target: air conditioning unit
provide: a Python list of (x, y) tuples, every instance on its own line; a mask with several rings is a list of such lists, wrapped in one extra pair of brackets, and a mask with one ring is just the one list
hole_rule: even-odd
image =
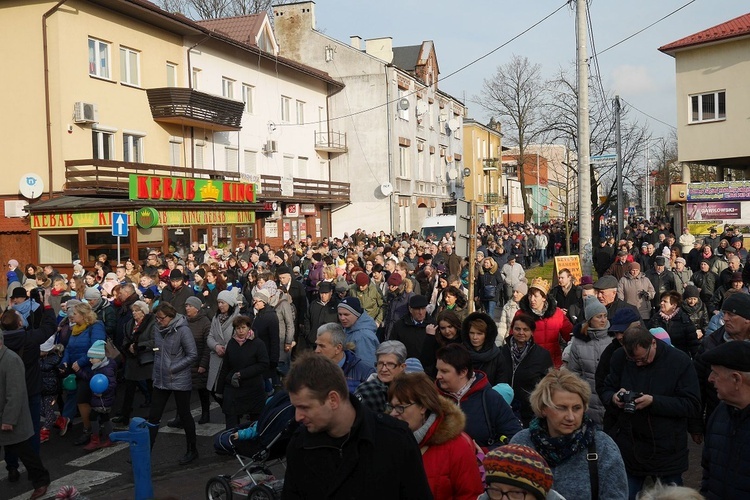
[(25, 208), (28, 203), (23, 200), (4, 200), (4, 212), (6, 218), (22, 218), (27, 216), (28, 214)]
[(268, 140), (265, 145), (264, 148), (264, 152), (267, 153), (274, 153), (278, 151), (277, 145), (277, 141), (273, 140)]
[(74, 106), (74, 123), (91, 123), (98, 122), (98, 106), (92, 103), (76, 102)]

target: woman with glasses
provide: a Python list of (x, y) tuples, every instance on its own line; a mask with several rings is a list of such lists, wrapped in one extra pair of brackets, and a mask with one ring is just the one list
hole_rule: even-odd
[(398, 375), (405, 373), (407, 352), (405, 345), (398, 341), (385, 341), (379, 345), (376, 351), (376, 372), (370, 379), (358, 386), (355, 395), (362, 404), (377, 413), (385, 413), (389, 386)]
[(178, 415), (185, 431), (187, 451), (178, 461), (179, 465), (185, 465), (192, 462), (198, 458), (195, 423), (190, 412), (190, 400), (192, 389), (191, 367), (198, 357), (194, 339), (186, 318), (178, 313), (172, 305), (163, 301), (153, 312), (155, 320), (154, 335), (153, 390), (152, 402), (148, 418), (151, 448), (155, 443), (161, 418), (170, 395), (174, 395)]
[(440, 396), (434, 384), (424, 373), (411, 373), (400, 375), (391, 383), (388, 392), (389, 403), (385, 411), (395, 418), (407, 423), (422, 451), (423, 464), (434, 499), (447, 499), (474, 500), (482, 493), (483, 488), (476, 460), (476, 449), (470, 437), (463, 432), (465, 426), (466, 418), (461, 410), (444, 397)]
[(514, 444), (508, 444), (491, 451), (484, 457), (482, 464), (485, 470), (485, 476), (486, 488), (478, 500), (565, 500), (552, 489), (553, 479), (551, 470), (543, 457), (533, 449), (526, 446)]
[(591, 393), (589, 384), (567, 369), (556, 369), (550, 371), (539, 383), (531, 394), (531, 405), (535, 415), (529, 428), (518, 433), (512, 438), (511, 443), (532, 447), (543, 457), (551, 469), (554, 480), (553, 489), (565, 498), (576, 499), (628, 499), (628, 484), (624, 464), (618, 447), (608, 435), (596, 429), (596, 425), (586, 414)]

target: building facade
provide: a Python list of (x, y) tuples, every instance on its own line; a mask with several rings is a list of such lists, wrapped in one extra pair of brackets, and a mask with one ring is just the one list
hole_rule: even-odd
[(465, 199), (474, 201), (479, 208), (479, 222), (489, 224), (500, 223), (507, 208), (507, 203), (504, 193), (503, 177), (501, 160), (502, 154), (502, 134), (500, 130), (500, 123), (493, 120), (486, 126), (473, 119), (465, 118), (463, 123), (463, 144), (465, 171), (460, 174), (464, 176), (464, 189)]

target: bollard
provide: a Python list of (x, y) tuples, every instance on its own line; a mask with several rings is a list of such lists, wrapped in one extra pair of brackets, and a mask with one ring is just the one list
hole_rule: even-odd
[(154, 494), (151, 478), (150, 441), (148, 422), (142, 418), (138, 417), (133, 417), (130, 422), (128, 431), (111, 432), (110, 437), (110, 441), (123, 441), (129, 443), (131, 461), (132, 465), (135, 489), (135, 500), (145, 500), (153, 498)]

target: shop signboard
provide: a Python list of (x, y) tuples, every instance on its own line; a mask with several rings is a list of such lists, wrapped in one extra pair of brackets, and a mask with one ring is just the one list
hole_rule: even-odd
[[(224, 224), (228, 225), (251, 224), (255, 223), (255, 212), (248, 210), (188, 210), (184, 211), (178, 210), (158, 210), (158, 223), (153, 225), (179, 226), (192, 225), (211, 225)], [(30, 216), (31, 228), (37, 229), (98, 228), (111, 228), (113, 224), (112, 211), (101, 212), (58, 213), (50, 214), (34, 214)], [(136, 211), (125, 211), (130, 221), (137, 220)]]
[(688, 220), (694, 221), (711, 220), (738, 219), (742, 219), (741, 202), (706, 202), (704, 203), (689, 203), (687, 209)]
[(256, 202), (255, 184), (242, 182), (235, 182), (212, 179), (198, 179), (178, 177), (157, 176), (130, 174), (129, 179), (129, 196), (130, 200), (146, 201), (236, 203), (252, 203)]
[(695, 182), (687, 184), (687, 202), (716, 201), (750, 200), (750, 182), (744, 181), (724, 181), (722, 182)]

